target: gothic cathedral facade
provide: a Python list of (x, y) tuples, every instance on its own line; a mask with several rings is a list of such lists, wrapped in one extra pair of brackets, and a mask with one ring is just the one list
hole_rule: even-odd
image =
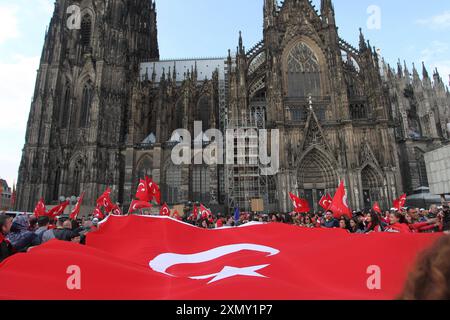
[[(421, 80), (415, 68), (412, 75), (401, 65), (395, 71), (383, 61), (361, 34), (358, 49), (339, 37), (332, 0), (322, 0), (320, 12), (307, 0), (285, 0), (281, 6), (274, 0), (264, 0), (264, 38), (249, 50), (245, 49), (241, 35), (235, 52), (216, 59), (161, 60), (159, 55), (155, 4), (149, 1), (133, 0), (58, 0), (46, 36), (27, 128), (26, 140), (19, 172), (17, 208), (30, 211), (42, 196), (47, 203), (57, 203), (60, 197), (78, 196), (85, 191), (85, 204), (93, 206), (97, 197), (109, 186), (118, 202), (126, 209), (133, 197), (140, 178), (148, 175), (160, 184), (164, 201), (171, 205), (198, 201), (223, 212), (238, 206), (243, 210), (249, 210), (252, 199), (263, 199), (264, 211), (292, 211), (288, 192), (296, 192), (308, 200), (315, 210), (322, 194), (334, 192), (341, 179), (346, 183), (350, 207), (360, 210), (370, 206), (376, 200), (386, 209), (398, 195), (426, 185), (427, 179), (423, 167), (423, 154), (438, 147), (449, 138), (447, 126), (450, 121), (450, 95), (437, 70), (431, 80), (425, 68)], [(185, 129), (192, 134), (193, 143), (206, 147), (213, 143), (207, 129), (229, 130), (243, 128), (279, 130), (280, 170), (273, 176), (261, 176), (258, 164), (250, 160), (258, 143), (250, 135), (246, 140), (249, 144), (240, 163), (208, 165), (199, 163), (176, 165), (171, 161), (172, 150), (181, 142), (174, 130)], [(67, 8), (75, 3), (81, 7), (81, 24), (79, 29), (71, 30), (66, 27)], [(203, 130), (196, 136), (195, 121), (202, 121)]]

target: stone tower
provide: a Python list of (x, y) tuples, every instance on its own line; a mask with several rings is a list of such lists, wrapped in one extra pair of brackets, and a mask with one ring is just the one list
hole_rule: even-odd
[[(159, 59), (155, 4), (149, 1), (133, 0), (84, 0), (80, 1), (58, 0), (46, 35), (27, 127), (26, 140), (19, 172), (17, 207), (23, 210), (32, 210), (38, 199), (42, 196), (48, 204), (56, 203), (60, 197), (79, 196), (81, 192), (86, 191), (85, 202), (92, 204), (98, 195), (108, 186), (112, 187), (115, 199), (121, 202), (124, 173), (124, 158), (121, 153), (127, 133), (127, 118), (131, 87), (130, 83), (139, 77), (140, 62)], [(68, 19), (78, 11), (68, 10), (70, 6), (76, 6), (80, 14), (80, 26), (69, 28)]]

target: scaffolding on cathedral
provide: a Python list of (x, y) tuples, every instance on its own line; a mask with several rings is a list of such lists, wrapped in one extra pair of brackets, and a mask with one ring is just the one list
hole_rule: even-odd
[(233, 164), (225, 163), (225, 188), (228, 192), (227, 204), (230, 211), (238, 208), (242, 211), (252, 211), (252, 201), (257, 200), (263, 200), (265, 213), (269, 211), (270, 198), (269, 181), (270, 177), (261, 175), (261, 165), (259, 159), (259, 139), (258, 130), (265, 128), (265, 116), (264, 112), (259, 110), (253, 110), (250, 113), (246, 112), (241, 113), (240, 117), (228, 119), (226, 129), (233, 131)]

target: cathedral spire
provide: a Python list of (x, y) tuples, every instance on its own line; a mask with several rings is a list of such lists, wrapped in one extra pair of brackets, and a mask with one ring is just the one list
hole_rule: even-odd
[(359, 42), (360, 52), (363, 52), (367, 50), (367, 46), (366, 41), (364, 35), (362, 31), (362, 28), (359, 29), (360, 33), (360, 40)]
[(335, 14), (334, 7), (332, 1), (333, 0), (321, 0), (321, 12), (322, 18), (326, 19), (326, 20), (329, 25), (335, 25)]
[(423, 78), (425, 79), (429, 79), (429, 75), (424, 62), (422, 62), (422, 70)]

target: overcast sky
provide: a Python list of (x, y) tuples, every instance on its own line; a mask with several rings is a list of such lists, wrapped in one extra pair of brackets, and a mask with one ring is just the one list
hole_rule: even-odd
[[(362, 27), (365, 34), (372, 44), (380, 48), (382, 54), (389, 63), (395, 64), (398, 58), (406, 60), (408, 64), (426, 62), (430, 69), (438, 67), (447, 84), (450, 72), (450, 0), (411, 1), (407, 0), (334, 0), (337, 21), (341, 37), (355, 46), (358, 45), (358, 28)], [(54, 0), (0, 0), (0, 177), (6, 179), (10, 185), (17, 179), (17, 172), (20, 161), (29, 109), (45, 31), (52, 13)], [(237, 44), (239, 30), (242, 30), (245, 44), (248, 49), (262, 39), (262, 13), (263, 0), (159, 0), (157, 2), (159, 37), (161, 58), (211, 57), (226, 56), (228, 48), (234, 49)], [(380, 8), (380, 28), (375, 24), (366, 24), (372, 21), (377, 8)], [(318, 9), (320, 5), (320, 0), (313, 0)]]

